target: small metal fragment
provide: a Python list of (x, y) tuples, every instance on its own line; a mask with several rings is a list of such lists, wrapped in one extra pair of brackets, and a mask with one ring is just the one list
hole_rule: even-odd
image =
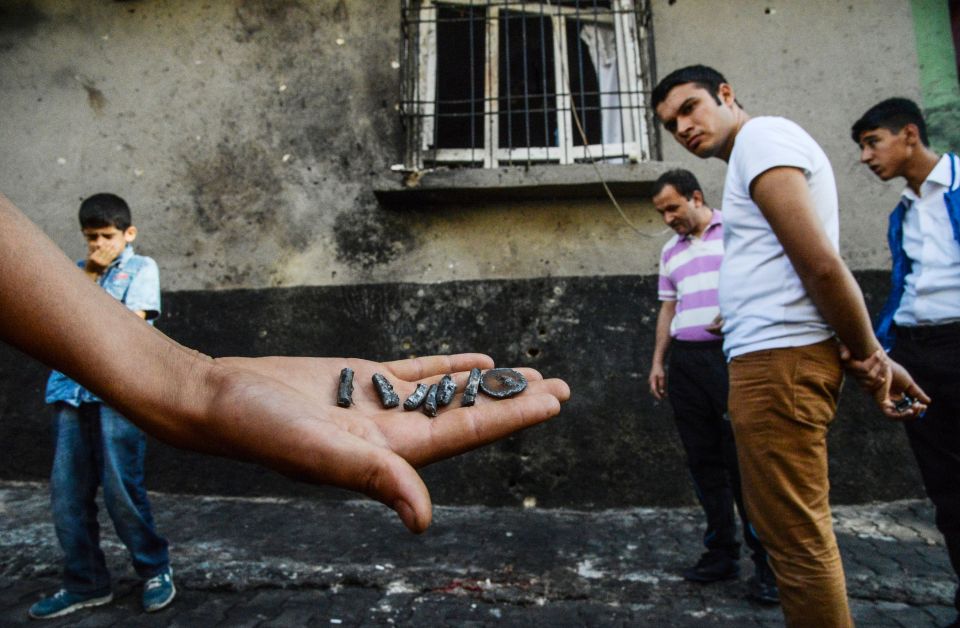
[(376, 373), (372, 377), (373, 384), (381, 400), (382, 405), (386, 408), (391, 408), (396, 407), (400, 404), (400, 400), (391, 383), (382, 374)]
[(900, 413), (904, 413), (911, 409), (916, 402), (916, 400), (908, 395), (904, 394), (902, 398), (894, 403), (895, 410)]
[(456, 390), (456, 385), (453, 379), (450, 375), (445, 375), (441, 379), (438, 385), (437, 400), (438, 406), (446, 406), (452, 401)]
[(438, 412), (437, 399), (438, 385), (434, 384), (429, 386), (423, 405), (423, 409), (424, 413), (431, 417), (436, 417)]
[(478, 368), (472, 368), (468, 377), (462, 397), (461, 404), (463, 406), (471, 406), (475, 404), (481, 377), (481, 370)]
[(352, 369), (348, 368), (343, 368), (340, 373), (337, 397), (337, 405), (346, 408), (352, 404), (353, 380), (354, 373)]
[(480, 389), (485, 393), (492, 397), (499, 399), (511, 397), (525, 390), (527, 385), (527, 381), (523, 375), (513, 369), (507, 368), (497, 368), (486, 371), (482, 376), (480, 383)]
[(403, 406), (405, 410), (413, 410), (420, 406), (424, 401), (427, 394), (428, 388), (427, 384), (419, 383), (413, 393), (404, 401)]

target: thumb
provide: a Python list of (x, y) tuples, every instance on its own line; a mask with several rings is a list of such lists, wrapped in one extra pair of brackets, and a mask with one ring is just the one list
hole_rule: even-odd
[(415, 469), (404, 459), (390, 450), (372, 446), (357, 470), (358, 484), (353, 488), (392, 508), (411, 532), (419, 534), (426, 530), (432, 519), (432, 504), (428, 489)]

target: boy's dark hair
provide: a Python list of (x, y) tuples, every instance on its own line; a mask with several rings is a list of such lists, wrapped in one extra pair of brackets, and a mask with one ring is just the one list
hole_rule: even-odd
[(920, 140), (924, 146), (929, 146), (925, 121), (918, 105), (910, 99), (897, 97), (885, 100), (873, 106), (852, 126), (851, 133), (853, 141), (859, 145), (861, 135), (865, 132), (882, 128), (894, 133), (898, 133), (908, 124), (915, 124), (919, 131)]
[(108, 193), (100, 193), (91, 196), (82, 201), (79, 212), (79, 220), (82, 229), (91, 228), (115, 227), (121, 231), (126, 231), (132, 224), (131, 212), (126, 202), (119, 196)]
[(692, 199), (694, 191), (698, 191), (703, 195), (702, 189), (698, 181), (693, 173), (684, 169), (673, 169), (662, 174), (654, 183), (652, 196), (655, 196), (661, 192), (665, 186), (670, 185), (680, 194), (689, 200)]
[(659, 81), (652, 93), (651, 100), (651, 106), (654, 110), (663, 101), (674, 87), (688, 83), (694, 83), (709, 92), (717, 104), (721, 102), (717, 94), (721, 84), (728, 82), (721, 73), (710, 67), (703, 65), (692, 65), (675, 70)]

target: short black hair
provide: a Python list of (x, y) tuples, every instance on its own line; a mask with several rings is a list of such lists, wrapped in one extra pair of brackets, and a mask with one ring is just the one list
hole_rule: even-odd
[(885, 100), (873, 106), (858, 120), (853, 125), (851, 130), (852, 140), (859, 145), (861, 135), (865, 132), (881, 128), (888, 130), (892, 133), (898, 133), (908, 124), (913, 124), (917, 126), (921, 142), (925, 146), (929, 146), (925, 121), (918, 105), (913, 101), (906, 98), (897, 97)]
[(702, 189), (697, 179), (693, 173), (684, 169), (673, 169), (662, 174), (654, 183), (652, 196), (659, 194), (663, 189), (667, 185), (673, 186), (676, 191), (687, 199), (691, 200), (695, 191), (699, 191), (703, 195)]
[(721, 102), (718, 96), (720, 85), (727, 82), (726, 78), (718, 71), (708, 66), (698, 64), (685, 67), (675, 70), (659, 81), (651, 94), (651, 108), (655, 109), (660, 103), (664, 101), (671, 90), (675, 87), (689, 83), (694, 83), (704, 89), (712, 95), (717, 104)]
[(108, 193), (100, 193), (91, 196), (82, 201), (79, 211), (79, 220), (82, 229), (91, 228), (115, 227), (121, 231), (126, 231), (132, 224), (131, 212), (127, 203), (119, 196)]

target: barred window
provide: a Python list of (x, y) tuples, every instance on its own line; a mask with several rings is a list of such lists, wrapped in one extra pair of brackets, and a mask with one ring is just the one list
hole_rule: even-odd
[(646, 45), (644, 9), (637, 8), (635, 0), (402, 0), (404, 77), (401, 107), (407, 135), (406, 167), (419, 168), (441, 165), (492, 168), (504, 165), (567, 164), (590, 161), (614, 163), (650, 160), (649, 112), (646, 105), (647, 54), (641, 49)]

